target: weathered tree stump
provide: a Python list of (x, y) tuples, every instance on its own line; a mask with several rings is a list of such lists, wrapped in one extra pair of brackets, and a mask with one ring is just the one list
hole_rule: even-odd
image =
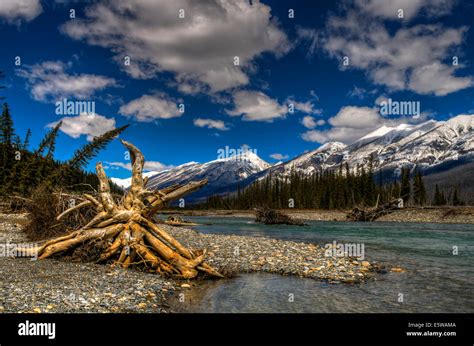
[(112, 261), (126, 268), (132, 265), (144, 265), (159, 273), (167, 274), (187, 279), (194, 278), (201, 272), (217, 277), (223, 277), (220, 273), (204, 262), (206, 251), (197, 251), (186, 248), (168, 233), (152, 221), (155, 214), (168, 202), (179, 198), (205, 185), (207, 180), (192, 182), (185, 185), (173, 185), (157, 191), (146, 190), (147, 178), (143, 179), (142, 172), (144, 164), (144, 157), (140, 150), (130, 143), (122, 141), (123, 145), (130, 151), (132, 162), (132, 180), (130, 189), (118, 204), (112, 197), (109, 182), (100, 162), (95, 165), (100, 184), (97, 198), (88, 194), (84, 194), (85, 201), (65, 211), (58, 216), (58, 221), (70, 213), (86, 206), (92, 206), (96, 214), (90, 222), (80, 229), (69, 234), (49, 240), (31, 250), (40, 260), (63, 253), (77, 246), (97, 240), (104, 240), (108, 242), (108, 248), (102, 252), (99, 261)]

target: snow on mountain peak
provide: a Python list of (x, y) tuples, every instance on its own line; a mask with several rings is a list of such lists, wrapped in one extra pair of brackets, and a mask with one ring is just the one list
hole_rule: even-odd
[(346, 146), (347, 145), (341, 142), (333, 141), (332, 142), (328, 142), (322, 145), (318, 148), (315, 150), (320, 151), (325, 151), (327, 150), (336, 151), (344, 149)]
[(470, 128), (474, 128), (474, 114), (461, 114), (446, 121), (445, 124), (449, 126), (454, 129), (461, 127), (465, 127), (466, 131)]
[(258, 168), (260, 170), (266, 169), (272, 165), (262, 159), (252, 150), (244, 150), (238, 153), (221, 158), (205, 163), (205, 165), (211, 165), (218, 162), (233, 162), (231, 161), (247, 163)]
[[(110, 180), (114, 183), (120, 187), (124, 189), (128, 188), (131, 184), (131, 177), (127, 178), (117, 178), (111, 177)], [(142, 176), (145, 177), (151, 177), (156, 175), (161, 172), (157, 171), (148, 171), (150, 172), (146, 172), (142, 173)]]

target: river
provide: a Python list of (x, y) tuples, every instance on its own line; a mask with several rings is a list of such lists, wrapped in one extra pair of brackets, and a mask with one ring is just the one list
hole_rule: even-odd
[(364, 243), (366, 260), (383, 262), (404, 268), (407, 272), (379, 274), (374, 280), (359, 284), (330, 284), (310, 279), (263, 273), (241, 274), (229, 280), (205, 281), (192, 290), (182, 305), (182, 312), (256, 312), (299, 313), (402, 312), (474, 312), (474, 298), (472, 286), (474, 282), (474, 226), (457, 224), (399, 223), (380, 222), (370, 223), (331, 222), (308, 222), (308, 226), (303, 227), (279, 225), (271, 226), (254, 223), (252, 219), (232, 217), (190, 217), (186, 220), (206, 225), (194, 227), (202, 233), (227, 234), (274, 237), (280, 239), (315, 243), (323, 246), (335, 240), (339, 243)]

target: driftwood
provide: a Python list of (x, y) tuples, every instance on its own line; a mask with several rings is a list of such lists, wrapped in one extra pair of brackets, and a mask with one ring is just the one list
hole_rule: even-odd
[(369, 221), (373, 221), (384, 215), (390, 214), (391, 213), (398, 209), (403, 208), (403, 199), (395, 199), (383, 205), (370, 208), (362, 208), (356, 207), (350, 212), (345, 216), (351, 221), (363, 221), (361, 222)]
[(293, 219), (287, 215), (279, 211), (264, 207), (254, 208), (256, 219), (255, 221), (266, 224), (281, 224), (292, 225), (303, 226), (304, 224), (303, 222)]
[(112, 197), (108, 179), (100, 162), (95, 166), (100, 183), (97, 197), (87, 194), (82, 195), (84, 201), (66, 210), (57, 217), (58, 221), (70, 213), (87, 206), (92, 207), (96, 215), (82, 228), (67, 235), (52, 239), (45, 242), (34, 249), (25, 249), (32, 252), (32, 256), (37, 255), (39, 259), (43, 259), (60, 254), (85, 243), (92, 243), (99, 240), (106, 241), (108, 246), (101, 254), (99, 261), (111, 261), (126, 268), (132, 265), (143, 265), (159, 273), (167, 274), (187, 279), (194, 278), (201, 272), (217, 277), (224, 277), (204, 262), (206, 251), (202, 251), (187, 249), (163, 229), (153, 222), (153, 216), (168, 202), (179, 198), (205, 185), (207, 180), (193, 182), (183, 185), (175, 185), (156, 191), (146, 190), (146, 180), (142, 176), (142, 171), (144, 164), (144, 157), (140, 150), (130, 143), (122, 140), (122, 144), (130, 151), (132, 162), (132, 180), (130, 189), (119, 203)]
[(189, 222), (185, 220), (181, 217), (176, 215), (170, 215), (165, 222), (167, 225), (176, 226), (198, 226), (199, 224), (191, 222)]

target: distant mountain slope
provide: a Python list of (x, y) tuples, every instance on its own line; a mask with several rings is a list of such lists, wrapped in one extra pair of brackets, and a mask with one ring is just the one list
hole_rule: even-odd
[(261, 173), (256, 178), (262, 178), (270, 174), (277, 177), (288, 176), (292, 169), (308, 174), (316, 170), (322, 170), (339, 167), (341, 163), (347, 162), (352, 169), (360, 165), (366, 165), (372, 155), (374, 160), (373, 165), (376, 170), (380, 169), (391, 177), (396, 177), (403, 166), (412, 168), (416, 166), (423, 170), (435, 172), (438, 165), (441, 170), (447, 162), (452, 162), (449, 168), (459, 163), (473, 160), (474, 152), (474, 115), (461, 115), (446, 121), (436, 121), (432, 120), (416, 125), (404, 124), (391, 128), (385, 126), (367, 135), (347, 146), (339, 142), (329, 142), (315, 150), (301, 155), (294, 159), (280, 165), (272, 167)]
[(177, 183), (185, 183), (194, 180), (208, 179), (208, 184), (199, 190), (187, 196), (187, 200), (193, 200), (205, 197), (219, 192), (230, 186), (234, 186), (249, 177), (272, 166), (250, 151), (248, 151), (243, 154), (224, 159), (220, 159), (204, 163), (190, 162), (165, 171), (160, 172), (149, 179), (147, 187), (153, 189), (165, 187)]

